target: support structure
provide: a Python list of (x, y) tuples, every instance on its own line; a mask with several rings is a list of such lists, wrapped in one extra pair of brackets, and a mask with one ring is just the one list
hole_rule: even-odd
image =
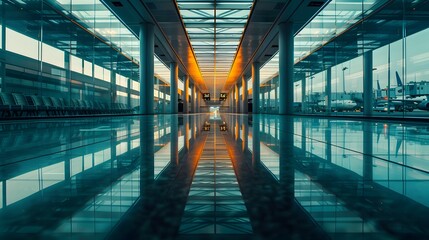
[(260, 95), (260, 70), (260, 64), (257, 62), (253, 62), (252, 65), (252, 91), (253, 95), (252, 102), (252, 113), (254, 114), (258, 114), (259, 112), (260, 103), (259, 99)]
[(140, 110), (139, 114), (152, 115), (154, 112), (154, 49), (154, 25), (150, 23), (141, 23), (140, 26), (139, 41), (140, 39), (140, 68), (139, 66), (140, 74)]
[(177, 114), (178, 112), (178, 64), (175, 62), (171, 62), (170, 65), (170, 113), (173, 114)]
[(189, 113), (188, 104), (189, 106), (189, 89), (190, 79), (188, 75), (185, 77), (184, 88), (184, 97), (182, 98), (183, 100), (183, 113), (185, 114)]
[(294, 57), (293, 52), (294, 48), (293, 23), (291, 22), (283, 22), (279, 24), (279, 83), (280, 87), (279, 104), (279, 114), (284, 114), (291, 115), (293, 112), (293, 95), (294, 91), (293, 87), (294, 63)]
[(200, 100), (201, 94), (198, 89), (196, 89), (195, 94), (195, 113), (199, 113), (200, 111)]
[(241, 118), (241, 122), (242, 134), (241, 138), (242, 140), (242, 144), (241, 149), (243, 153), (247, 150), (248, 140), (248, 131), (247, 116), (243, 116), (242, 114)]
[(260, 97), (261, 95), (261, 104), (260, 102), (261, 108), (261, 113), (266, 113), (266, 109), (265, 105), (266, 107), (265, 91), (265, 87), (261, 88)]
[(232, 88), (231, 101), (231, 105), (232, 113), (236, 113), (236, 107), (235, 103), (236, 99), (236, 93), (235, 84)]
[(243, 77), (242, 75), (242, 97), (241, 101), (242, 105), (241, 109), (241, 113), (246, 114), (248, 113), (248, 89), (247, 82), (244, 75)]
[(363, 56), (363, 105), (363, 112), (364, 116), (368, 117), (372, 115), (373, 97), (373, 54), (372, 50), (364, 53)]
[(240, 103), (239, 96), (240, 96), (239, 91), (238, 83), (236, 83), (234, 88), (235, 90), (235, 100), (234, 98), (235, 102), (234, 100), (235, 109), (235, 113), (240, 113), (240, 109), (239, 104), (240, 106), (239, 101)]
[(190, 108), (190, 112), (195, 113), (195, 100), (196, 92), (195, 94), (196, 89), (195, 84), (192, 84), (191, 89), (191, 95)]
[(326, 105), (326, 114), (330, 115), (331, 113), (332, 91), (331, 89), (332, 79), (331, 67), (330, 67), (326, 69), (326, 76), (325, 74), (326, 80), (325, 91), (326, 99), (325, 97)]
[(303, 113), (307, 111), (307, 107), (305, 107), (309, 104), (308, 103), (306, 100), (306, 78), (304, 75), (301, 79), (301, 89), (302, 103), (301, 110)]

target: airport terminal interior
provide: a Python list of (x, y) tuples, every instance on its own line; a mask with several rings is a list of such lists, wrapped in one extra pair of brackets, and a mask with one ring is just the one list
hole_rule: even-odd
[(0, 0), (0, 239), (77, 239), (81, 240), (116, 239), (175, 239), (182, 240), (213, 239), (312, 239), (356, 240), (429, 239), (429, 151), (429, 85), (429, 0), (28, 0)]

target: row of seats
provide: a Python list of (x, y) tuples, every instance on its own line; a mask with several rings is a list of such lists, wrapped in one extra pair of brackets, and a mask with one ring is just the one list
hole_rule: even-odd
[(115, 103), (110, 106), (106, 103), (98, 101), (72, 99), (69, 103), (63, 98), (52, 97), (31, 95), (27, 96), (17, 93), (0, 93), (0, 110), (2, 114), (1, 117), (12, 117), (35, 116), (45, 115), (48, 116), (84, 115), (105, 114), (128, 114), (133, 113), (134, 110), (125, 104), (121, 103)]

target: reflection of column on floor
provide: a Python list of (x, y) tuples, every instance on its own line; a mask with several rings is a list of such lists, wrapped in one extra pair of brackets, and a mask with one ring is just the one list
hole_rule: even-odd
[(325, 132), (325, 137), (326, 155), (326, 159), (328, 162), (332, 162), (332, 138), (331, 121), (329, 120), (327, 120), (327, 126)]
[(194, 142), (196, 138), (196, 117), (192, 117), (190, 120), (191, 134), (191, 138), (192, 142)]
[(301, 148), (304, 152), (304, 154), (307, 150), (306, 145), (306, 122), (308, 121), (302, 121), (301, 138)]
[(183, 116), (184, 122), (184, 128), (185, 130), (184, 135), (185, 147), (186, 151), (189, 151), (190, 146), (189, 135), (190, 126), (189, 119), (189, 115), (185, 115)]
[(373, 179), (373, 128), (373, 124), (370, 122), (363, 122), (363, 175), (363, 179), (367, 181), (372, 181)]
[(275, 130), (274, 128), (275, 134), (275, 139), (279, 139), (278, 133), (279, 131), (279, 119), (277, 118), (275, 118)]
[(145, 118), (140, 118), (140, 155), (141, 159), (140, 174), (140, 188), (142, 196), (146, 196), (149, 192), (148, 186), (152, 184), (154, 180), (154, 117), (148, 114)]
[(260, 132), (260, 123), (259, 116), (257, 115), (253, 115), (252, 132), (253, 151), (252, 156), (252, 164), (255, 168), (256, 167), (259, 165), (260, 161), (260, 136), (259, 138)]
[(242, 149), (241, 147), (242, 152), (245, 152), (246, 148), (247, 150), (248, 140), (248, 129), (247, 120), (247, 116), (242, 116), (241, 127), (242, 125), (242, 137), (241, 135), (242, 143)]
[(235, 87), (235, 111), (236, 113), (240, 113), (240, 106), (239, 102), (240, 102), (239, 98), (240, 94), (239, 93), (239, 89), (238, 84), (235, 84), (234, 89)]
[(240, 138), (239, 133), (240, 132), (239, 129), (240, 126), (238, 120), (238, 116), (235, 117), (235, 122), (234, 127), (235, 125), (234, 129), (235, 127), (235, 139), (236, 141)]
[[(116, 159), (117, 154), (116, 150), (117, 142), (117, 131), (115, 130), (114, 129), (111, 133), (110, 147), (111, 155), (111, 159)], [(111, 163), (111, 169), (115, 169), (113, 165), (115, 161), (110, 161)]]
[(280, 116), (280, 127), (279, 156), (280, 166), (279, 173), (279, 181), (282, 186), (284, 196), (287, 201), (291, 203), (294, 199), (294, 180), (295, 164), (296, 160), (294, 152), (294, 123), (292, 118), (285, 116)]
[(170, 161), (171, 163), (177, 165), (178, 163), (179, 158), (178, 157), (178, 116), (176, 115), (171, 115), (171, 123), (170, 144), (171, 142)]

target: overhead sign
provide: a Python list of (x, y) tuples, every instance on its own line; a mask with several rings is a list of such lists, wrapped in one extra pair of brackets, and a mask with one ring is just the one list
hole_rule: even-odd
[(208, 101), (210, 101), (210, 93), (203, 93), (203, 100)]
[(220, 99), (219, 97), (220, 101), (222, 101), (226, 100), (227, 96), (227, 93), (220, 93)]
[(205, 122), (203, 127), (203, 131), (210, 131), (210, 123), (209, 122)]

